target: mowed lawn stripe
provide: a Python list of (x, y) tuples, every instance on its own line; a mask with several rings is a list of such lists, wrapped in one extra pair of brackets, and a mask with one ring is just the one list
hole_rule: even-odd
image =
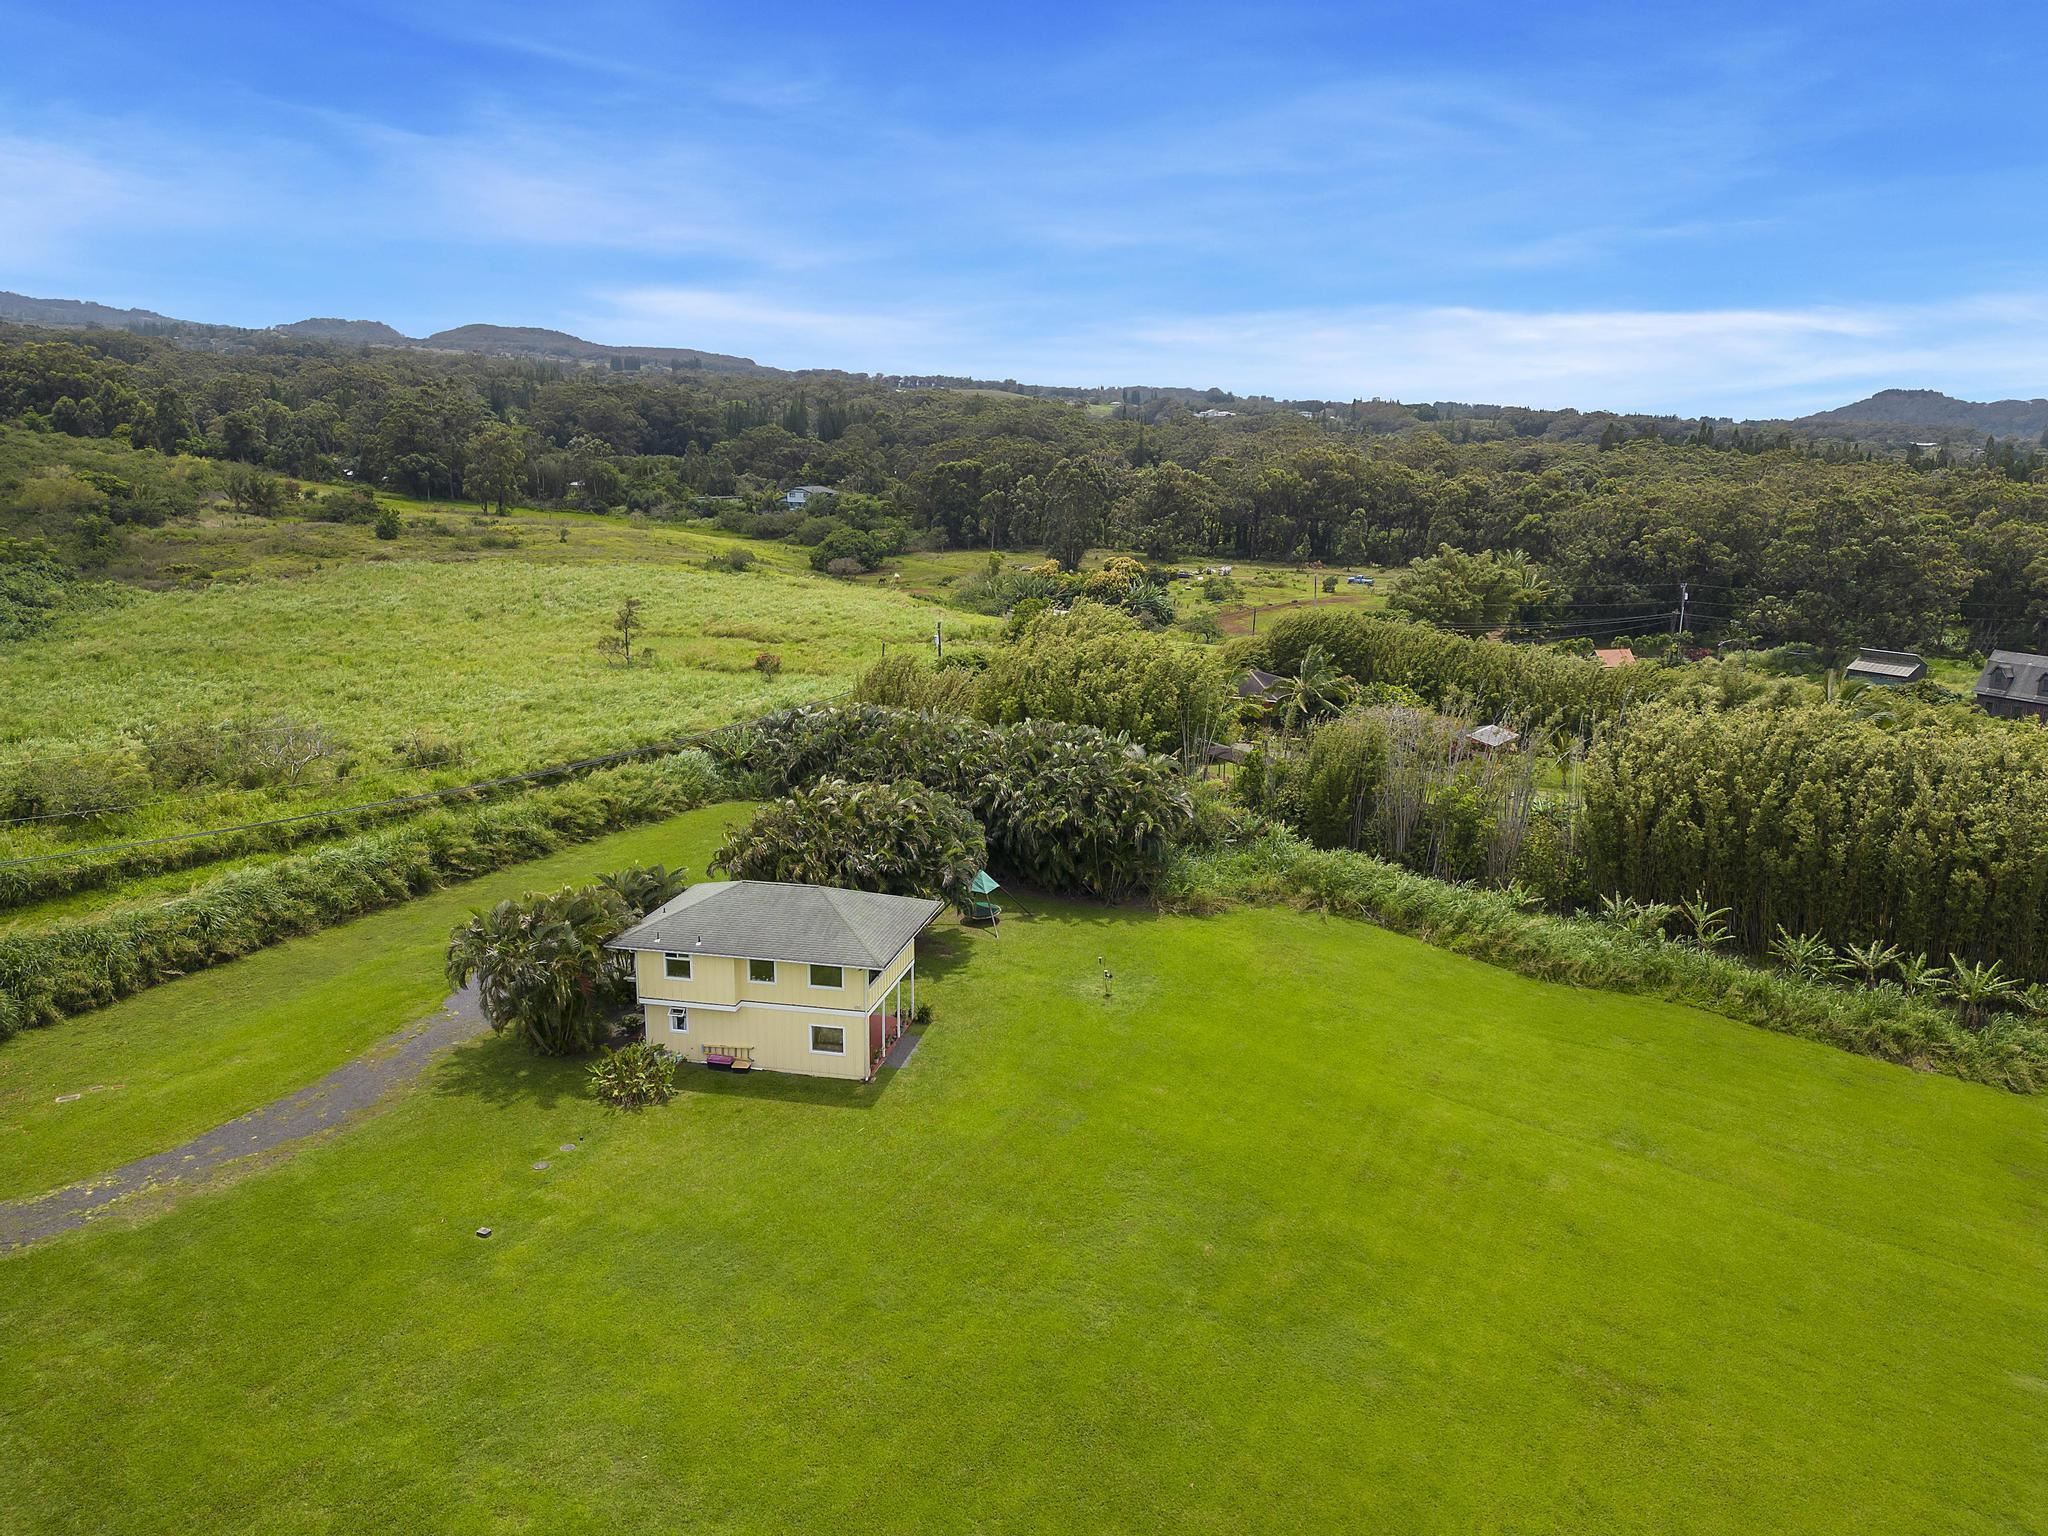
[(237, 962), (150, 989), (106, 1008), (0, 1043), (0, 1199), (37, 1195), (168, 1148), (306, 1084), (437, 1006), (449, 991), (441, 970), (449, 934), (469, 910), (528, 890), (551, 889), (634, 863), (667, 862), (700, 879), (728, 824), (743, 820), (749, 807), (737, 803), (710, 807), (582, 844), (251, 955)]
[(90, 1232), (5, 1261), (11, 1328), (0, 1346), (0, 1472), (33, 1529), (724, 1531), (1076, 1530), (1999, 1531), (2035, 1529), (2048, 1502), (2048, 1292), (2041, 1259), (2048, 1120), (2038, 1102), (1897, 1069), (1669, 1005), (1538, 984), (1365, 926), (1266, 911), (1192, 920), (1036, 904), (998, 937), (945, 927), (929, 944), (919, 986), (939, 1018), (907, 1069), (871, 1087), (691, 1073), (676, 1105), (634, 1117), (597, 1111), (574, 1064), (533, 1062), (505, 1039), (463, 1048), (408, 1101), (281, 1167), (132, 1229)]

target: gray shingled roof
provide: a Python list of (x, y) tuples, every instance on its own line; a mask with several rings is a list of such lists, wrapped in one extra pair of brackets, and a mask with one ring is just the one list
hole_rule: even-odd
[(1267, 697), (1286, 681), (1282, 676), (1255, 667), (1249, 669), (1240, 681), (1238, 691), (1240, 698), (1258, 699)]
[(610, 942), (612, 949), (659, 951), (871, 968), (886, 966), (942, 909), (941, 902), (830, 887), (776, 882), (707, 882), (692, 887)]
[(1975, 688), (1975, 694), (2038, 703), (2048, 696), (2048, 656), (1994, 649)]

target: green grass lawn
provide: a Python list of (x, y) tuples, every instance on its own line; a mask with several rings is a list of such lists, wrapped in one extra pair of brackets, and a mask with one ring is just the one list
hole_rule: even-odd
[[(871, 1087), (691, 1074), (677, 1104), (635, 1117), (600, 1112), (572, 1063), (535, 1063), (504, 1039), (467, 1046), (396, 1108), (279, 1166), (136, 1227), (106, 1226), (2, 1261), (9, 1325), (0, 1335), (0, 1528), (27, 1531), (1094, 1531), (2021, 1532), (2048, 1518), (2048, 1112), (2037, 1102), (1878, 1064), (1680, 1008), (1531, 982), (1368, 927), (1275, 911), (1174, 919), (1037, 904), (998, 937), (946, 927), (928, 943), (920, 989), (939, 1017), (908, 1068)], [(336, 981), (350, 957), (338, 948), (278, 1003)]]
[(172, 1146), (314, 1080), (436, 1006), (448, 991), (441, 969), (449, 932), (472, 908), (529, 890), (554, 888), (632, 863), (662, 862), (701, 878), (727, 824), (744, 818), (749, 806), (735, 804), (707, 808), (596, 840), (256, 954), (233, 964), (141, 993), (104, 1009), (0, 1043), (0, 1199), (39, 1194)]

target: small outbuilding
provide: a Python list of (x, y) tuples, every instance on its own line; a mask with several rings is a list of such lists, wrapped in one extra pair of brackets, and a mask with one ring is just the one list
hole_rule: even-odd
[(1273, 702), (1278, 696), (1286, 680), (1283, 676), (1254, 667), (1247, 670), (1238, 684), (1239, 699), (1262, 704)]
[(1621, 667), (1634, 663), (1637, 658), (1630, 647), (1596, 648), (1594, 654), (1601, 665), (1611, 668)]
[(648, 1041), (691, 1062), (738, 1071), (758, 1069), (849, 1079), (869, 1080), (916, 1011), (915, 939), (943, 909), (939, 901), (812, 885), (741, 880), (698, 884), (655, 910), (606, 946), (630, 956)]
[(1976, 702), (1991, 715), (2005, 718), (2028, 717), (2048, 721), (2048, 656), (1994, 649), (1975, 687)]
[(1467, 753), (1491, 755), (1514, 750), (1520, 739), (1519, 733), (1500, 724), (1488, 724), (1465, 730), (1459, 738), (1460, 747)]
[(1844, 681), (1856, 681), (1881, 686), (1898, 687), (1922, 680), (1927, 674), (1927, 667), (1923, 658), (1914, 653), (1863, 648), (1856, 659), (1843, 672)]

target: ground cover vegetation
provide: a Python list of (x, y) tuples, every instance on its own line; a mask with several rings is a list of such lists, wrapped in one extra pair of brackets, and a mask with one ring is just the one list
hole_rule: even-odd
[[(136, 1227), (117, 1220), (7, 1258), (9, 1325), (0, 1343), (0, 1450), (12, 1519), (35, 1531), (507, 1529), (1061, 1531), (1141, 1523), (1191, 1530), (1382, 1528), (1958, 1533), (2023, 1530), (2048, 1498), (2041, 1461), (2040, 1103), (1857, 1058), (1662, 1002), (1542, 984), (1374, 927), (1270, 907), (1197, 918), (1043, 900), (996, 938), (947, 930), (928, 942), (920, 976), (939, 1018), (908, 1067), (867, 1086), (681, 1071), (669, 1105), (612, 1115), (586, 1093), (587, 1066), (486, 1035), (373, 1120)], [(259, 1047), (277, 1027), (229, 966), (118, 1007), (197, 997), (222, 1059)], [(378, 946), (433, 992), (451, 917), (477, 898), (453, 890), (363, 921), (417, 930)], [(305, 991), (337, 982), (352, 924), (272, 950)], [(594, 851), (514, 888), (544, 888), (634, 859), (681, 860), (642, 829), (637, 851)], [(736, 1479), (729, 1445), (803, 1473)], [(1218, 977), (1258, 977), (1257, 1013)], [(1471, 896), (1409, 876), (1431, 900)]]

